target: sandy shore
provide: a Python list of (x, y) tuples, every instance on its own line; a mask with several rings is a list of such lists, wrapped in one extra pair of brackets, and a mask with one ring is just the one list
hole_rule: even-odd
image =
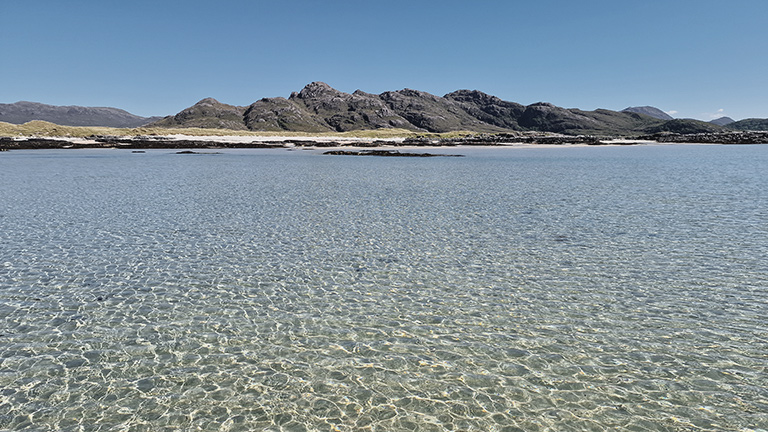
[(111, 136), (80, 138), (76, 137), (43, 137), (37, 136), (0, 138), (0, 150), (75, 148), (115, 148), (138, 149), (164, 148), (177, 149), (234, 148), (313, 148), (331, 150), (355, 148), (372, 148), (393, 149), (412, 151), (430, 149), (486, 148), (552, 148), (575, 147), (696, 144), (692, 143), (659, 142), (652, 140), (624, 139), (597, 139), (585, 140), (581, 137), (556, 137), (556, 141), (551, 141), (552, 137), (543, 138), (543, 142), (517, 140), (513, 137), (503, 140), (467, 139), (463, 138), (449, 139), (375, 138), (324, 136), (297, 136), (257, 135), (245, 136), (233, 135), (211, 136), (174, 134), (159, 136)]

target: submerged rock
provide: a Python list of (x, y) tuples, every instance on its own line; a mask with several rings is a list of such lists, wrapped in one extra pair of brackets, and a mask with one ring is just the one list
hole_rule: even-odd
[(175, 153), (178, 154), (187, 154), (206, 155), (211, 155), (222, 154), (219, 152), (201, 152), (189, 150), (182, 150), (184, 151), (179, 151)]
[(360, 156), (373, 156), (396, 157), (462, 157), (465, 155), (451, 154), (416, 153), (400, 152), (396, 150), (362, 150), (358, 151), (338, 150), (334, 150), (332, 151), (327, 151), (322, 154), (327, 155), (337, 155)]

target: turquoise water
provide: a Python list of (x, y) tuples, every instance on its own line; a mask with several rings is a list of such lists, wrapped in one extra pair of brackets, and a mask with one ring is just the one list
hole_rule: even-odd
[(135, 154), (122, 150), (11, 151), (0, 158), (0, 430), (63, 431), (259, 430), (290, 431), (534, 431), (538, 430), (747, 431), (768, 428), (768, 146), (645, 146), (641, 147), (472, 149), (434, 150), (467, 155), (463, 158), (391, 158), (324, 156), (308, 150), (222, 150), (220, 155), (178, 155), (167, 149)]

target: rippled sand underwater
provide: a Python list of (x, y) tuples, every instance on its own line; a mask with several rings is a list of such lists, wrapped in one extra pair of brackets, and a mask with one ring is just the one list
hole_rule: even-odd
[(183, 430), (386, 431), (514, 431), (557, 430), (755, 431), (768, 429), (768, 212), (767, 147), (658, 146), (630, 148), (460, 149), (467, 157), (407, 159), (323, 156), (312, 151), (226, 150), (217, 155), (177, 155), (163, 149), (135, 155), (117, 150), (7, 152), (0, 161), (0, 359), (0, 430), (131, 431)]

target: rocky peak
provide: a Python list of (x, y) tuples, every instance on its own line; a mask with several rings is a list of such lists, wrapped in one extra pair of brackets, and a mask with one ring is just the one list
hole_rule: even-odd
[[(314, 99), (332, 97), (337, 97), (345, 94), (335, 89), (323, 82), (312, 82), (304, 87), (296, 96), (297, 98), (304, 99)], [(293, 93), (290, 98), (294, 98)]]
[(220, 102), (213, 98), (209, 97), (210, 98), (205, 98), (196, 103), (195, 106), (207, 106), (218, 105), (222, 105)]
[(438, 97), (426, 92), (405, 88), (405, 89), (395, 92), (403, 96), (409, 97), (429, 99), (435, 100)]
[(477, 90), (457, 90), (444, 96), (445, 98), (455, 100), (461, 102), (468, 102), (478, 104), (498, 104), (502, 102), (498, 97), (492, 96)]
[(353, 96), (364, 97), (378, 97), (377, 95), (369, 93), (363, 91), (359, 89), (352, 93)]

